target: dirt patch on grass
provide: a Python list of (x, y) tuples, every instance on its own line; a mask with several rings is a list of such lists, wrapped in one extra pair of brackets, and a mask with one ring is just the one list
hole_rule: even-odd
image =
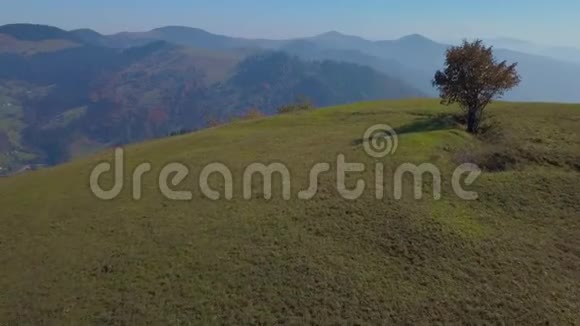
[(545, 141), (546, 136), (533, 133), (520, 133), (505, 127), (503, 123), (494, 118), (490, 118), (477, 136), (478, 142), (456, 151), (455, 160), (459, 163), (475, 163), (485, 171), (492, 172), (498, 172), (522, 168), (531, 165), (549, 166), (572, 169), (580, 171), (580, 154), (566, 149), (571, 143), (559, 143), (551, 144)]

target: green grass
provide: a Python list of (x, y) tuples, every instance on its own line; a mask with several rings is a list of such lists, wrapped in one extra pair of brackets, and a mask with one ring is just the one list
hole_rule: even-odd
[[(363, 103), (235, 123), (191, 134), (128, 146), (126, 156), (129, 168), (148, 160), (157, 172), (165, 162), (179, 161), (191, 167), (191, 176), (179, 186), (194, 192), (194, 201), (172, 202), (160, 196), (154, 172), (144, 177), (143, 201), (132, 201), (128, 177), (121, 197), (109, 202), (97, 201), (88, 188), (89, 172), (98, 161), (111, 160), (111, 151), (56, 167), (0, 180), (0, 263), (0, 324), (238, 324), (275, 323), (364, 324), (480, 322), (515, 324), (576, 324), (580, 319), (580, 176), (580, 105), (496, 103), (489, 109), (499, 126), (480, 137), (469, 136), (444, 116), (457, 110), (440, 106), (433, 99)], [(286, 162), (293, 174), (293, 195), (306, 186), (309, 168), (316, 162), (335, 162), (337, 153), (345, 154), (349, 162), (365, 162), (370, 168), (360, 176), (373, 189), (373, 160), (364, 153), (360, 140), (366, 128), (377, 123), (388, 123), (400, 132), (399, 151), (383, 161), (388, 172), (404, 162), (429, 162), (439, 165), (445, 175), (441, 202), (430, 199), (427, 185), (424, 200), (394, 200), (387, 181), (387, 199), (377, 201), (372, 190), (356, 201), (346, 201), (337, 195), (334, 176), (326, 173), (320, 180), (319, 194), (311, 201), (283, 201), (277, 193), (273, 200), (241, 200), (242, 169), (252, 162)], [(211, 201), (202, 197), (194, 182), (204, 164), (215, 161), (223, 162), (233, 170), (236, 190), (232, 201)], [(479, 193), (479, 200), (467, 203), (453, 196), (448, 179), (455, 165), (468, 154), (479, 161), (499, 164), (504, 168), (485, 172), (471, 188)], [(508, 160), (514, 164), (503, 165), (497, 160)], [(347, 179), (353, 185), (357, 174)]]

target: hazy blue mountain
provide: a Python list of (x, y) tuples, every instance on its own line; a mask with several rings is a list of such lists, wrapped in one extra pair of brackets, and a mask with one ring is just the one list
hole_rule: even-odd
[(150, 38), (160, 38), (166, 41), (174, 43), (198, 48), (217, 49), (226, 49), (231, 48), (244, 47), (246, 42), (245, 40), (238, 39), (222, 35), (212, 34), (201, 29), (175, 26), (169, 26), (167, 27), (157, 28), (148, 33)]
[[(0, 34), (0, 161), (9, 156), (11, 162), (1, 161), (2, 166), (16, 169), (27, 163), (53, 164), (115, 144), (122, 144), (166, 135), (177, 130), (190, 130), (206, 126), (209, 119), (227, 120), (240, 115), (250, 108), (257, 108), (267, 114), (275, 113), (278, 107), (286, 105), (300, 96), (308, 96), (316, 105), (323, 106), (367, 100), (423, 96), (422, 92), (400, 80), (366, 66), (346, 62), (320, 61), (306, 61), (283, 52), (248, 48), (246, 43), (225, 37), (214, 37), (210, 34), (190, 29), (161, 29), (144, 36), (140, 34), (109, 37), (90, 30), (65, 31), (43, 26), (21, 25), (0, 28), (9, 34)], [(19, 51), (26, 44), (28, 51)], [(170, 42), (158, 38), (172, 38)], [(359, 61), (364, 61), (362, 53)]]
[(354, 36), (346, 35), (336, 32), (329, 32), (317, 36), (293, 41), (282, 48), (282, 49), (299, 55), (304, 58), (329, 59), (367, 65), (396, 77), (416, 87), (431, 96), (437, 95), (431, 85), (431, 80), (434, 74), (435, 68), (440, 66), (447, 46), (439, 44), (419, 35), (412, 35), (395, 40), (373, 41)]
[(550, 58), (543, 56), (532, 55), (515, 51), (501, 49), (497, 49), (496, 54), (499, 58), (512, 62), (518, 62), (518, 69), (522, 77), (522, 81), (519, 87), (507, 94), (506, 98), (511, 100), (526, 101), (569, 102), (580, 102), (580, 69), (580, 64), (571, 63)]
[(430, 72), (428, 77), (423, 71), (406, 65), (399, 61), (389, 58), (383, 58), (363, 52), (357, 49), (340, 49), (330, 48), (320, 44), (314, 39), (300, 39), (298, 40), (290, 41), (280, 48), (280, 50), (296, 55), (307, 60), (332, 60), (342, 62), (353, 63), (367, 66), (392, 76), (395, 76), (425, 93), (433, 95), (433, 89), (430, 82)]
[[(105, 37), (109, 42), (104, 42), (100, 36), (84, 32), (83, 41), (92, 40), (92, 44), (122, 47), (142, 45), (158, 39), (195, 48), (219, 50), (243, 48), (248, 49), (258, 49), (281, 50), (308, 60), (332, 60), (365, 65), (399, 79), (432, 96), (437, 95), (431, 84), (434, 72), (442, 67), (447, 44), (439, 43), (417, 34), (407, 36), (394, 40), (372, 41), (356, 36), (348, 35), (333, 31), (310, 37), (286, 40), (246, 39), (213, 34), (200, 29), (185, 27), (174, 26), (155, 29), (149, 32), (135, 33), (121, 33)], [(577, 52), (574, 48), (544, 48), (525, 41), (502, 39), (489, 43), (495, 45), (498, 57), (520, 62), (519, 70), (523, 78), (522, 84), (515, 90), (506, 95), (507, 100), (568, 102), (580, 100), (580, 81), (578, 77), (580, 61), (574, 62)]]
[(87, 44), (90, 44), (98, 46), (102, 46), (113, 47), (113, 45), (108, 37), (90, 29), (78, 29), (70, 31), (76, 38), (82, 41)]
[[(436, 42), (420, 35), (411, 35), (396, 40), (378, 41), (370, 41), (359, 38), (333, 32), (306, 39), (312, 44), (304, 43), (299, 47), (304, 56), (308, 48), (312, 49), (317, 58), (326, 57), (337, 59), (337, 53), (332, 51), (340, 51), (340, 59), (344, 61), (361, 63), (361, 61), (368, 60), (366, 64), (382, 71), (388, 70), (393, 75), (432, 95), (437, 94), (430, 86), (430, 82), (436, 70), (442, 68), (445, 52), (449, 45)], [(519, 63), (519, 71), (523, 80), (520, 86), (506, 95), (505, 99), (523, 101), (580, 102), (580, 78), (580, 64), (564, 61), (541, 55), (536, 55), (510, 50), (497, 48), (496, 55), (501, 59)]]
[(80, 41), (74, 34), (52, 26), (32, 24), (9, 24), (7, 25), (0, 26), (0, 34), (8, 35), (16, 39), (26, 41), (60, 40), (66, 40), (75, 42)]
[(378, 72), (370, 67), (354, 64), (327, 60), (323, 61), (304, 61), (297, 57), (289, 55), (284, 52), (277, 51), (264, 53), (248, 58), (239, 65), (235, 74), (227, 85), (241, 92), (236, 105), (261, 108), (267, 113), (274, 113), (277, 108), (299, 96), (305, 96), (313, 101), (316, 105), (325, 106), (351, 102), (355, 98), (359, 100), (390, 99), (409, 97), (421, 97), (423, 93), (397, 79)]
[(542, 54), (559, 59), (573, 62), (580, 63), (580, 49), (573, 47), (551, 47), (546, 50), (541, 52)]
[(323, 47), (329, 48), (336, 49), (348, 50), (357, 49), (362, 52), (371, 52), (374, 47), (372, 43), (367, 40), (357, 36), (348, 35), (335, 31), (331, 31), (315, 36), (304, 39), (313, 42)]
[(247, 39), (231, 37), (217, 34), (210, 33), (204, 30), (196, 28), (179, 26), (165, 26), (145, 32), (123, 32), (105, 36), (89, 30), (80, 30), (72, 31), (85, 40), (91, 42), (96, 45), (101, 45), (113, 47), (124, 48), (143, 45), (154, 41), (161, 40), (185, 46), (198, 48), (219, 50), (224, 49), (249, 48), (263, 48), (274, 49), (286, 41), (277, 41), (261, 39)]
[(542, 45), (527, 41), (509, 38), (498, 38), (494, 39), (489, 39), (485, 41), (496, 48), (500, 48), (549, 57), (560, 60), (580, 63), (580, 49), (573, 47), (558, 47)]
[[(175, 26), (164, 27), (145, 32), (128, 32), (105, 36), (89, 30), (75, 30), (67, 36), (62, 36), (64, 31), (48, 27), (37, 35), (31, 35), (32, 25), (10, 25), (4, 29), (26, 38), (45, 38), (50, 34), (94, 45), (121, 48), (144, 45), (157, 40), (161, 40), (198, 49), (220, 50), (247, 49), (250, 53), (261, 49), (282, 50), (308, 60), (332, 60), (365, 65), (399, 79), (432, 96), (437, 95), (430, 82), (435, 71), (442, 66), (445, 52), (449, 45), (436, 42), (418, 34), (411, 35), (394, 40), (374, 41), (333, 31), (310, 37), (288, 40), (246, 39), (214, 34), (195, 28)], [(541, 47), (525, 41), (502, 39), (497, 41), (496, 52), (499, 57), (519, 62), (523, 83), (515, 90), (506, 95), (506, 99), (532, 101), (555, 101), (559, 102), (580, 101), (578, 74), (579, 64), (572, 62), (576, 54), (576, 50), (572, 48), (558, 49)], [(504, 49), (508, 47), (521, 50)]]

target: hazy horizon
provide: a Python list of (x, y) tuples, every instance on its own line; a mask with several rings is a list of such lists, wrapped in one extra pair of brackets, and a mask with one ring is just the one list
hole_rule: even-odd
[(66, 29), (89, 28), (104, 34), (123, 32), (145, 31), (164, 26), (185, 26), (203, 29), (213, 33), (248, 38), (288, 39), (315, 35), (330, 31), (337, 31), (349, 35), (355, 35), (371, 40), (394, 39), (411, 34), (419, 34), (440, 42), (451, 42), (466, 38), (482, 38), (487, 39), (504, 38), (522, 40), (543, 45), (580, 47), (580, 41), (574, 33), (580, 28), (575, 13), (580, 12), (580, 2), (569, 0), (562, 0), (549, 3), (537, 3), (520, 0), (515, 0), (508, 3), (498, 0), (491, 0), (484, 3), (465, 3), (458, 0), (447, 0), (436, 3), (427, 0), (397, 1), (370, 0), (363, 3), (352, 0), (342, 0), (324, 3), (299, 0), (288, 3), (274, 3), (270, 1), (250, 0), (241, 3), (230, 0), (208, 2), (204, 1), (168, 0), (162, 5), (151, 0), (116, 2), (109, 0), (88, 0), (81, 3), (70, 0), (62, 0), (57, 4), (36, 0), (5, 4), (0, 14), (0, 25), (12, 23), (30, 23), (51, 25)]

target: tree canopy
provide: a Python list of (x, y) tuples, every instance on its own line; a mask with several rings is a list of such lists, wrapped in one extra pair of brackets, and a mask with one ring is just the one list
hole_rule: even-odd
[(464, 41), (462, 45), (449, 48), (446, 55), (445, 69), (436, 73), (432, 84), (439, 90), (442, 103), (447, 105), (457, 103), (466, 113), (469, 132), (476, 133), (479, 129), (485, 107), (494, 99), (502, 96), (505, 92), (520, 84), (520, 77), (516, 69), (517, 63), (509, 64), (505, 61), (499, 62), (494, 56), (492, 47), (486, 47), (480, 39), (472, 42)]

